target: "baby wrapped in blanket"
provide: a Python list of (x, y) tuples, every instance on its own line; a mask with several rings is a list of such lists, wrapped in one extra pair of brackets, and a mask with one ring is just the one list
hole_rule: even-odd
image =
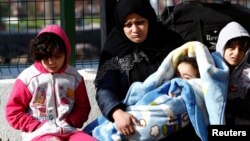
[[(92, 135), (99, 140), (103, 141), (134, 140), (140, 141), (147, 140), (159, 140), (179, 130), (187, 125), (191, 121), (192, 124), (197, 134), (203, 141), (207, 141), (207, 125), (212, 124), (224, 124), (224, 111), (226, 98), (228, 78), (228, 69), (221, 56), (215, 53), (211, 55), (206, 46), (199, 42), (189, 42), (171, 52), (164, 60), (156, 72), (151, 75), (143, 82), (134, 82), (131, 86), (124, 101), (128, 105), (126, 111), (134, 115), (140, 122), (140, 126), (135, 127), (136, 131), (134, 134), (125, 137), (117, 131), (114, 124), (103, 117), (99, 117), (94, 123), (99, 125), (92, 130)], [(185, 81), (179, 78), (174, 78), (177, 65), (182, 56), (195, 57), (199, 68), (200, 78)]]

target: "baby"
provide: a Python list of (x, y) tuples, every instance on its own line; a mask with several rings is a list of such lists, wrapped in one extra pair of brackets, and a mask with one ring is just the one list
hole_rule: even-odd
[(176, 76), (181, 78), (185, 80), (187, 80), (195, 78), (199, 78), (200, 76), (198, 66), (196, 60), (196, 58), (194, 57), (190, 57), (184, 56), (186, 57), (182, 57), (179, 62), (177, 66), (176, 75)]

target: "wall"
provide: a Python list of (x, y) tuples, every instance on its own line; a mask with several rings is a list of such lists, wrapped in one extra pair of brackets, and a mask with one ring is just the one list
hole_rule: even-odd
[[(15, 79), (3, 79), (5, 80), (0, 80), (0, 141), (21, 141), (20, 131), (16, 130), (9, 126), (5, 119), (5, 105), (13, 85)], [(88, 123), (95, 119), (99, 114), (100, 116), (100, 111), (97, 105), (95, 98), (95, 88), (93, 84), (93, 81), (95, 77), (96, 71), (94, 70), (79, 70), (80, 74), (84, 77), (87, 90), (90, 101), (91, 107), (92, 107), (90, 115), (88, 120), (83, 126), (83, 127)]]

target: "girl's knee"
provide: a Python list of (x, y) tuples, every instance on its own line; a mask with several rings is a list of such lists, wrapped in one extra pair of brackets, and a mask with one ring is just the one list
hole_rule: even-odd
[(44, 136), (40, 136), (33, 139), (32, 141), (64, 141), (58, 137), (51, 135), (42, 135)]

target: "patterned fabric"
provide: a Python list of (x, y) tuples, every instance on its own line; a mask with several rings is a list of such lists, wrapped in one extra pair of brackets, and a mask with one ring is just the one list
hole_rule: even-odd
[(134, 52), (131, 56), (131, 54), (121, 58), (117, 57), (111, 59), (106, 61), (101, 67), (99, 70), (95, 80), (95, 84), (97, 85), (97, 81), (101, 80), (104, 76), (106, 72), (106, 71), (111, 70), (119, 70), (122, 74), (122, 72), (131, 70), (134, 67), (135, 63), (140, 63), (143, 59), (148, 60), (148, 58), (146, 54), (142, 52), (136, 53), (138, 52)]
[[(224, 124), (224, 113), (228, 80), (228, 74), (229, 70), (219, 54), (215, 53), (211, 55), (206, 47), (201, 42), (188, 42), (170, 53), (164, 60), (156, 72), (151, 75), (143, 82), (134, 82), (131, 86), (125, 99), (123, 102), (128, 105), (126, 111), (134, 115), (140, 122), (142, 126), (136, 126), (136, 132), (132, 135), (126, 137), (120, 134), (116, 129), (114, 124), (103, 117), (98, 118), (98, 119), (85, 128), (87, 130), (93, 128), (92, 135), (99, 140), (103, 141), (134, 140), (158, 140), (176, 132), (191, 122), (197, 134), (201, 139), (203, 141), (207, 141), (207, 125), (212, 124)], [(173, 78), (175, 73), (177, 61), (183, 56), (195, 56), (199, 67), (200, 78), (185, 81), (179, 78)]]

